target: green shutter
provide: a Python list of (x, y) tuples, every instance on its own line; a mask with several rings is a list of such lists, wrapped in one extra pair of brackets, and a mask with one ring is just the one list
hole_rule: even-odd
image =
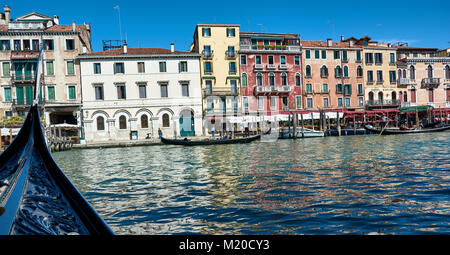
[(244, 72), (242, 75), (242, 85), (243, 87), (247, 87), (247, 76)]
[(75, 86), (70, 86), (68, 87), (69, 93), (69, 99), (72, 100), (76, 99), (76, 93)]
[(72, 61), (67, 61), (67, 74), (70, 75), (74, 75), (74, 62)]
[(53, 65), (53, 61), (47, 61), (46, 63), (47, 75), (54, 75)]
[(8, 62), (3, 62), (3, 76), (6, 77), (10, 77), (10, 63)]
[(306, 57), (305, 55), (306, 59), (310, 59), (310, 50), (306, 50), (305, 53)]
[(53, 86), (49, 86), (48, 89), (48, 100), (55, 100), (55, 87)]
[(11, 102), (12, 100), (11, 88), (4, 88), (4, 101), (7, 102)]
[(17, 104), (19, 105), (23, 105), (24, 103), (24, 92), (23, 87), (16, 87), (16, 92)]
[(296, 105), (298, 109), (301, 108), (301, 96), (296, 96)]
[(33, 88), (31, 86), (27, 86), (25, 87), (26, 99), (26, 104), (32, 104), (33, 98)]
[(315, 50), (315, 59), (319, 59), (320, 57), (320, 51), (319, 50)]

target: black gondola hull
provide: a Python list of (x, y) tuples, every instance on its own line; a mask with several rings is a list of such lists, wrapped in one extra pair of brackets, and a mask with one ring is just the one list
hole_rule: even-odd
[(256, 136), (244, 137), (246, 138), (227, 139), (205, 140), (198, 140), (194, 141), (190, 140), (173, 139), (169, 139), (162, 137), (161, 138), (161, 142), (165, 144), (174, 145), (194, 146), (205, 145), (209, 145), (228, 144), (247, 143), (260, 139), (261, 135), (254, 135)]
[(447, 130), (450, 130), (450, 126), (445, 126), (433, 128), (416, 129), (408, 130), (387, 129), (381, 130), (383, 129), (377, 129), (367, 125), (364, 128), (376, 134), (388, 135), (403, 134), (409, 134), (424, 133), (435, 132), (439, 132)]

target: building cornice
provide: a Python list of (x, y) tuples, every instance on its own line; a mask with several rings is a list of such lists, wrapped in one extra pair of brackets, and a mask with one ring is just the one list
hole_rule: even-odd
[(38, 31), (2, 31), (4, 32), (0, 32), (0, 36), (42, 36), (42, 35), (46, 36), (65, 35), (78, 35), (81, 33), (79, 32), (67, 31), (61, 32), (63, 31), (58, 32), (54, 32)]
[(432, 62), (441, 63), (445, 63), (450, 64), (450, 57), (431, 57), (427, 58), (405, 58), (404, 60), (408, 63), (428, 63)]
[(83, 60), (87, 60), (91, 59), (93, 60), (102, 59), (106, 60), (111, 59), (117, 60), (118, 59), (136, 59), (157, 58), (199, 58), (202, 56), (199, 54), (193, 54), (189, 53), (191, 54), (158, 54), (136, 55), (128, 55), (124, 54), (120, 55), (79, 55), (75, 58), (78, 59)]

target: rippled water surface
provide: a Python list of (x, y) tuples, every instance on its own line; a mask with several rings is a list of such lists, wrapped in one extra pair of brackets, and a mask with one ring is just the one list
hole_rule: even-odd
[(113, 230), (117, 234), (367, 234), (371, 233), (388, 234), (450, 234), (450, 132), (430, 134), (383, 136), (376, 135), (316, 138), (269, 142), (259, 141), (248, 144), (222, 145), (199, 147), (162, 146), (77, 150), (53, 153), (53, 157), (69, 178)]

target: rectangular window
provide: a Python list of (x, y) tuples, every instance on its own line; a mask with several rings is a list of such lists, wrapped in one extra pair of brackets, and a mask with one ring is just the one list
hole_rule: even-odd
[(312, 84), (306, 84), (306, 92), (308, 93), (312, 93)]
[(345, 105), (346, 107), (350, 107), (351, 106), (351, 102), (350, 98), (345, 98)]
[(233, 94), (237, 94), (237, 80), (232, 79), (231, 81), (230, 79), (230, 83), (231, 93)]
[(66, 39), (66, 51), (75, 50), (75, 43), (74, 39)]
[(182, 96), (185, 97), (189, 97), (189, 84), (187, 83), (183, 83), (185, 84), (181, 84), (182, 90)]
[(248, 111), (249, 105), (248, 101), (248, 97), (243, 97), (243, 106), (245, 111)]
[(328, 84), (323, 84), (322, 87), (322, 92), (324, 93), (328, 93)]
[(0, 43), (1, 51), (10, 51), (10, 40), (0, 40)]
[(358, 106), (364, 106), (364, 97), (358, 97)]
[(12, 97), (11, 88), (9, 87), (5, 87), (4, 90), (4, 101), (6, 102), (10, 102), (12, 101)]
[(229, 73), (234, 73), (238, 72), (236, 70), (236, 62), (230, 62), (229, 65)]
[(31, 50), (30, 40), (23, 40), (23, 49), (26, 50)]
[(352, 93), (352, 91), (351, 84), (345, 84), (344, 87), (344, 95), (351, 95)]
[(166, 66), (166, 62), (159, 62), (159, 72), (166, 72), (167, 71)]
[(205, 71), (203, 72), (208, 73), (212, 73), (212, 62), (204, 62), (204, 69)]
[(313, 99), (311, 98), (307, 98), (307, 108), (313, 108)]
[(348, 61), (347, 56), (347, 50), (343, 50), (342, 53), (342, 60), (344, 61)]
[(21, 45), (21, 40), (14, 40), (14, 49), (15, 51), (19, 51), (22, 50)]
[(213, 112), (214, 108), (214, 102), (212, 98), (207, 98), (207, 112)]
[(210, 37), (211, 35), (211, 28), (202, 28), (202, 36), (205, 37)]
[(328, 108), (329, 106), (329, 102), (328, 98), (323, 98), (323, 106), (324, 108)]
[(160, 89), (161, 97), (163, 98), (167, 98), (168, 96), (168, 85), (166, 84), (160, 84)]
[(37, 40), (33, 39), (32, 42), (32, 49), (33, 51), (37, 51), (41, 50), (39, 48), (39, 40)]
[(48, 86), (47, 89), (47, 100), (55, 100), (55, 86)]
[(138, 62), (137, 65), (138, 69), (138, 73), (145, 73), (145, 63), (143, 62)]
[(255, 56), (255, 64), (261, 64), (261, 56)]
[(286, 64), (286, 56), (280, 56), (280, 64)]
[(294, 59), (294, 65), (299, 66), (300, 64), (300, 57), (299, 56), (295, 56)]
[(356, 61), (359, 62), (361, 61), (361, 51), (356, 51)]
[(203, 53), (203, 57), (206, 58), (211, 58), (212, 56), (212, 54), (210, 45), (204, 45)]
[(124, 67), (124, 63), (114, 63), (114, 74), (118, 74), (119, 73), (124, 74), (125, 72)]
[(47, 61), (46, 62), (46, 75), (51, 76), (55, 75), (54, 74), (54, 68), (53, 61), (51, 60)]
[(274, 57), (272, 56), (268, 56), (268, 64), (272, 64), (270, 65), (274, 64)]
[(277, 97), (273, 96), (271, 96), (270, 99), (270, 109), (272, 110), (276, 110), (276, 101)]
[(363, 84), (358, 84), (358, 95), (363, 95), (364, 93), (363, 88)]
[(322, 59), (326, 59), (326, 50), (322, 50)]
[(342, 107), (343, 105), (343, 98), (338, 98), (337, 103), (338, 103), (338, 107)]
[(75, 100), (76, 98), (76, 86), (74, 85), (70, 85), (66, 87), (68, 87), (68, 99), (71, 100)]
[(182, 72), (188, 72), (188, 65), (187, 61), (180, 61), (179, 64), (179, 70), (180, 74)]
[(126, 99), (126, 89), (125, 84), (119, 84), (121, 85), (116, 85), (117, 89), (117, 99)]
[(305, 57), (306, 59), (310, 59), (310, 50), (305, 50)]
[(383, 82), (383, 74), (381, 70), (377, 70), (377, 82)]
[(373, 64), (373, 54), (371, 53), (365, 53), (365, 56), (366, 64)]
[(390, 83), (395, 83), (396, 81), (396, 71), (389, 71)]
[(10, 77), (10, 63), (8, 62), (3, 62), (2, 64), (3, 74), (2, 72), (3, 76), (4, 77)]
[(340, 59), (340, 51), (338, 50), (334, 50), (334, 59)]
[(99, 63), (93, 63), (94, 74), (101, 74), (101, 64)]
[(339, 94), (343, 93), (343, 85), (341, 84), (337, 84), (336, 87), (336, 93)]
[(373, 82), (373, 71), (369, 70), (368, 72), (367, 70), (367, 81), (371, 83)]
[(44, 50), (51, 51), (55, 50), (54, 49), (53, 39), (47, 39), (43, 40), (43, 42)]
[(390, 64), (395, 64), (395, 53), (390, 53)]
[(227, 37), (235, 37), (235, 28), (227, 28), (226, 31)]
[(319, 50), (315, 50), (315, 59), (319, 59), (320, 57), (320, 51)]
[(235, 47), (233, 46), (228, 46), (227, 55), (228, 58), (234, 58), (236, 56), (235, 51)]
[(257, 98), (258, 110), (263, 110), (264, 108), (264, 97), (260, 96), (258, 97)]
[(210, 95), (212, 92), (212, 81), (210, 80), (206, 80), (205, 83), (205, 94)]
[(382, 60), (382, 53), (375, 53), (375, 64), (380, 65), (381, 65), (383, 61)]
[(98, 100), (104, 100), (104, 94), (103, 87), (102, 85), (98, 85), (94, 87), (95, 91), (95, 99)]
[(301, 96), (296, 96), (296, 108), (298, 109), (302, 108), (302, 100)]
[(140, 84), (139, 86), (138, 84), (139, 94), (139, 98), (144, 99), (142, 98), (147, 98), (146, 87), (146, 85), (144, 84)]
[(241, 59), (240, 57), (241, 61), (240, 64), (242, 65), (246, 65), (247, 64), (247, 60), (246, 55), (241, 55)]
[(74, 61), (72, 60), (68, 60), (67, 62), (66, 60), (67, 74), (68, 75), (75, 75)]

